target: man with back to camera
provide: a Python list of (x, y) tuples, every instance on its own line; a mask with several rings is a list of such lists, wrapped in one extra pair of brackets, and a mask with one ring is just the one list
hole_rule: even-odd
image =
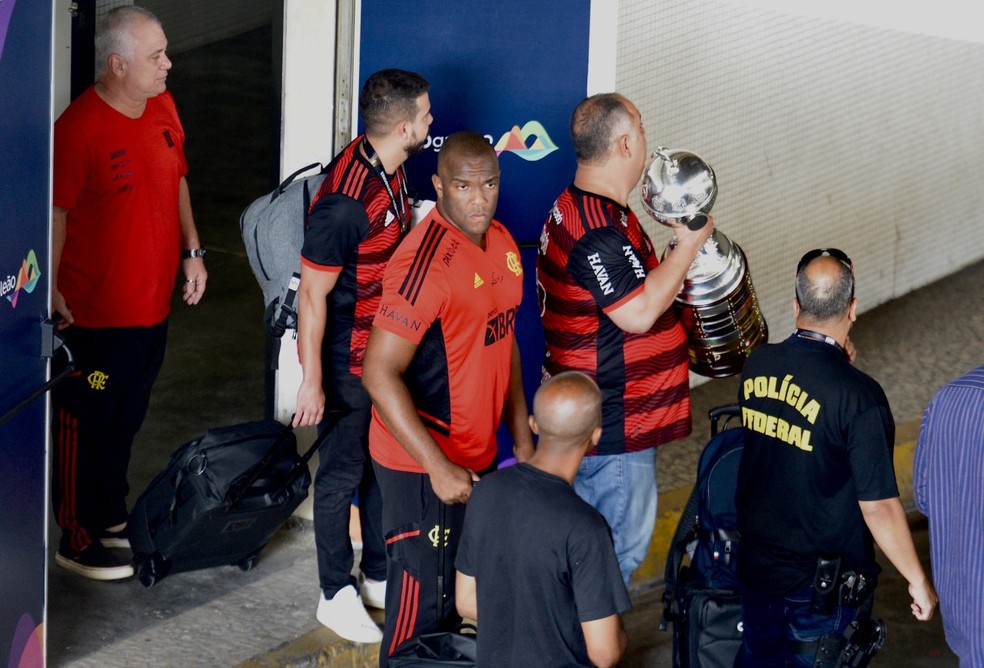
[(545, 381), (535, 393), (530, 426), (538, 438), (535, 454), (527, 461), (491, 474), (477, 484), (468, 505), (457, 558), (456, 599), (459, 613), (478, 622), (478, 664), (490, 666), (613, 666), (622, 658), (627, 642), (620, 614), (632, 606), (619, 569), (608, 525), (598, 512), (573, 492), (570, 486), (586, 451), (596, 446), (601, 436), (601, 393), (591, 378), (579, 372), (563, 372)]
[(640, 113), (632, 103), (619, 94), (607, 93), (586, 98), (573, 111), (570, 130), (578, 164), (573, 182), (557, 199), (543, 227), (537, 265), (537, 283), (546, 348), (543, 370), (545, 378), (566, 370), (580, 370), (596, 380), (603, 394), (601, 442), (585, 456), (572, 487), (604, 516), (611, 527), (620, 568), (626, 584), (647, 553), (655, 524), (657, 496), (655, 472), (656, 447), (691, 433), (687, 337), (672, 307), (692, 262), (714, 228), (710, 219), (704, 228), (695, 232), (683, 226), (675, 230), (676, 248), (660, 263), (650, 240), (628, 205), (628, 197), (642, 177), (647, 157), (647, 143)]
[(742, 371), (739, 398), (746, 435), (736, 494), (738, 526), (742, 539), (738, 568), (744, 628), (742, 649), (736, 667), (811, 666), (818, 651), (835, 653), (849, 623), (870, 618), (872, 596), (880, 569), (874, 559), (874, 541), (908, 582), (913, 614), (918, 620), (930, 620), (937, 602), (936, 594), (918, 559), (898, 492), (892, 460), (895, 426), (887, 398), (878, 383), (854, 367), (844, 348), (856, 314), (853, 263), (841, 250), (831, 248), (811, 250), (800, 259), (796, 274), (794, 309), (797, 329), (786, 341), (753, 350)]
[(207, 277), (201, 245), (192, 213), (183, 145), (185, 134), (165, 80), (172, 65), (166, 53), (167, 41), (160, 22), (152, 13), (135, 5), (112, 9), (99, 25), (95, 40), (98, 80), (69, 105), (54, 125), (52, 244), (52, 308), (63, 319), (64, 335), (77, 370), (52, 392), (53, 465), (52, 490), (55, 518), (62, 532), (55, 562), (72, 572), (95, 580), (117, 580), (133, 575), (133, 567), (105, 548), (130, 546), (126, 533), (127, 472), (133, 441), (148, 410), (150, 394), (164, 358), (168, 316), (179, 263), (185, 278), (181, 296), (188, 305), (197, 304), (204, 293)]
[(965, 667), (984, 667), (984, 573), (980, 561), (984, 539), (984, 392), (984, 366), (980, 366), (945, 384), (937, 391), (924, 412), (913, 464), (913, 488), (916, 505), (929, 519), (929, 533), (933, 579), (939, 591), (941, 616), (947, 643)]
[[(376, 72), (366, 80), (358, 100), (366, 133), (354, 139), (329, 165), (325, 179), (314, 198), (305, 227), (299, 291), (298, 342), (303, 379), (298, 391), (294, 427), (318, 424), (322, 431), (325, 408), (344, 413), (319, 450), (319, 464), (314, 483), (314, 519), (321, 593), (317, 613), (318, 621), (348, 640), (367, 643), (381, 641), (382, 633), (365, 610), (364, 604), (381, 609), (385, 605), (386, 559), (381, 527), (381, 499), (367, 451), (371, 402), (361, 383), (362, 365), (372, 317), (378, 308), (385, 265), (409, 228), (411, 208), (403, 162), (424, 146), (432, 119), (426, 79), (415, 73), (392, 69)], [(361, 602), (351, 573), (354, 555), (349, 533), (350, 507), (357, 489), (363, 540)]]
[[(481, 134), (458, 131), (447, 138), (440, 153), (433, 181), (437, 196), (436, 207), (413, 229), (395, 253), (386, 270), (380, 307), (375, 317), (366, 352), (363, 382), (374, 404), (369, 446), (383, 498), (383, 529), (387, 547), (387, 594), (385, 629), (379, 664), (384, 667), (397, 646), (414, 636), (456, 623), (454, 604), (454, 562), (465, 510), (475, 480), (496, 466), (496, 431), (501, 419), (512, 433), (517, 460), (525, 461), (534, 451), (513, 324), (522, 299), (522, 269), (516, 244), (504, 226), (493, 218), (498, 198), (500, 173), (496, 152)], [(443, 598), (438, 601), (439, 545), (444, 544)]]

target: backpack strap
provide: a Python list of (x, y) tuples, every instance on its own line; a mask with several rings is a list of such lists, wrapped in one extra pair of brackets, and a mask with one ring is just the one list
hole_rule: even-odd
[[(698, 539), (698, 512), (700, 500), (700, 491), (705, 481), (699, 478), (694, 485), (682, 513), (669, 547), (664, 573), (663, 615), (659, 625), (660, 630), (666, 630), (670, 622), (678, 620), (680, 613), (677, 594), (678, 578), (688, 544)], [(740, 415), (740, 409), (736, 403), (711, 408), (708, 412), (712, 440), (728, 423), (731, 419)], [(720, 425), (723, 417), (724, 423)]]
[[(297, 319), (297, 310), (295, 306), (301, 275), (294, 271), (282, 299), (274, 301), (270, 306), (272, 313), (268, 312), (264, 320), (269, 335), (274, 338), (281, 338), (288, 328), (296, 327)], [(287, 177), (274, 191), (272, 199), (279, 197), (298, 176), (317, 167), (322, 174), (327, 169), (320, 163), (312, 163), (296, 171)], [(302, 210), (306, 219), (311, 203), (311, 195), (307, 183), (304, 183), (303, 192), (303, 206)]]
[(679, 609), (677, 591), (677, 579), (688, 544), (697, 537), (697, 513), (699, 501), (699, 488), (695, 484), (687, 501), (669, 547), (664, 573), (663, 615), (659, 625), (660, 630), (665, 631), (668, 627), (669, 622), (679, 620)]
[(270, 308), (271, 312), (265, 319), (266, 323), (269, 328), (268, 334), (274, 338), (281, 338), (289, 327), (297, 325), (297, 310), (295, 306), (301, 275), (297, 272), (293, 272), (282, 301), (275, 299)]
[[(274, 198), (282, 194), (287, 187), (300, 175), (317, 167), (322, 173), (326, 169), (320, 162), (316, 162), (301, 168), (285, 178), (275, 191)], [(305, 201), (306, 206), (309, 202)], [(307, 199), (307, 194), (305, 196)]]

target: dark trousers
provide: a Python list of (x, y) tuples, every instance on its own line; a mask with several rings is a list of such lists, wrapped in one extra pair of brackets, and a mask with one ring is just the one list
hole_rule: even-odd
[(742, 585), (740, 589), (742, 604), (743, 639), (742, 648), (735, 664), (736, 668), (784, 668), (788, 666), (807, 668), (813, 665), (816, 651), (800, 653), (802, 644), (817, 641), (823, 636), (829, 634), (842, 634), (850, 623), (860, 617), (859, 613), (870, 614), (871, 595), (861, 608), (856, 607), (836, 606), (830, 615), (811, 612), (812, 586), (793, 595), (779, 596)]
[(368, 433), (372, 410), (368, 402), (365, 407), (351, 410), (344, 415), (319, 449), (319, 464), (314, 483), (313, 510), (320, 586), (326, 598), (330, 599), (342, 588), (356, 581), (351, 574), (354, 557), (349, 531), (349, 522), (353, 498), (357, 489), (363, 543), (360, 567), (367, 579), (384, 580), (386, 576), (386, 558), (382, 534), (382, 500), (368, 452)]
[(379, 660), (381, 668), (386, 666), (388, 657), (396, 647), (411, 637), (432, 631), (451, 627), (460, 622), (454, 602), (454, 563), (465, 512), (465, 504), (446, 505), (444, 524), (444, 554), (442, 614), (438, 613), (439, 572), (440, 508), (442, 504), (433, 491), (428, 475), (392, 470), (373, 462), (383, 499), (383, 529), (386, 543), (387, 565), (387, 584), (385, 625)]
[(129, 491), (127, 473), (133, 441), (147, 413), (151, 391), (163, 361), (167, 335), (167, 321), (151, 327), (113, 328), (91, 328), (68, 327), (63, 332), (67, 345), (73, 356), (76, 370), (52, 391), (53, 469), (52, 492), (56, 523), (62, 528), (61, 548), (78, 551), (89, 545), (98, 531), (127, 521), (126, 497)]

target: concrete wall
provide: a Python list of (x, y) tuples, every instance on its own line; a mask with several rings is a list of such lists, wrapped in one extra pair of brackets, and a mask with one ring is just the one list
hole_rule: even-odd
[[(840, 246), (855, 262), (861, 311), (916, 289), (984, 257), (984, 235), (979, 232), (984, 210), (984, 193), (976, 176), (984, 171), (984, 153), (979, 150), (984, 134), (984, 46), (979, 27), (974, 35), (957, 13), (945, 0), (922, 25), (919, 16), (902, 16), (884, 2), (882, 14), (850, 12), (845, 3), (833, 3), (847, 18), (794, 15), (771, 9), (768, 2), (743, 2), (625, 0), (619, 4), (616, 88), (637, 103), (644, 117), (649, 144), (688, 149), (702, 156), (716, 171), (720, 191), (713, 212), (718, 228), (744, 249), (773, 340), (786, 337), (792, 328), (792, 278), (800, 254), (816, 246)], [(655, 244), (661, 249), (670, 238), (670, 231), (646, 219)], [(636, 199), (639, 217), (647, 218)], [(888, 28), (871, 25), (883, 19)]]

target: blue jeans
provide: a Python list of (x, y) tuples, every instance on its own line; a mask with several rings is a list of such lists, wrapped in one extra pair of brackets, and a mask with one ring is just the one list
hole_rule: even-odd
[(741, 586), (743, 634), (742, 648), (735, 664), (736, 668), (785, 668), (789, 666), (807, 668), (813, 665), (816, 651), (800, 654), (795, 652), (797, 642), (813, 642), (828, 634), (842, 634), (847, 627), (858, 615), (860, 608), (836, 606), (830, 615), (810, 612), (812, 587), (793, 595), (780, 596)]
[(655, 472), (656, 448), (618, 455), (590, 456), (583, 459), (573, 483), (573, 488), (579, 496), (599, 511), (608, 523), (612, 533), (616, 555), (623, 580), (627, 587), (633, 572), (647, 555), (655, 524), (657, 504), (657, 490)]

